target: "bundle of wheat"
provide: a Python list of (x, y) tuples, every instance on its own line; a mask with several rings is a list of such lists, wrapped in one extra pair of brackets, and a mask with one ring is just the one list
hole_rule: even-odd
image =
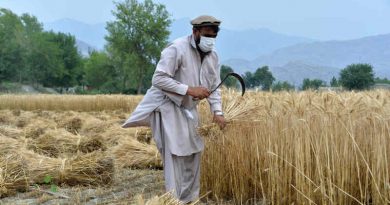
[(63, 129), (58, 129), (56, 130), (51, 130), (46, 132), (45, 134), (30, 142), (28, 148), (33, 150), (38, 153), (51, 157), (58, 157), (62, 155), (67, 155), (76, 153), (80, 151), (84, 153), (88, 153), (97, 150), (106, 150), (106, 148), (102, 141), (102, 139), (97, 137), (86, 137), (79, 135), (74, 135), (68, 132)]
[(28, 150), (21, 150), (20, 153), (22, 157), (26, 159), (28, 166), (30, 179), (32, 183), (42, 183), (45, 177), (51, 176), (53, 183), (60, 184), (64, 183), (70, 185), (106, 185), (111, 183), (113, 179), (114, 167), (113, 159), (105, 155), (101, 152), (94, 152), (82, 155), (77, 155), (70, 158), (52, 158), (40, 155)]
[(88, 137), (81, 137), (81, 140), (78, 146), (78, 150), (82, 152), (83, 153), (90, 153), (98, 150), (102, 151), (106, 151), (107, 149), (107, 147), (102, 136), (98, 135), (94, 135), (96, 136)]
[(142, 143), (131, 137), (121, 139), (117, 146), (114, 147), (110, 150), (113, 156), (115, 156), (117, 166), (121, 167), (146, 168), (162, 168), (162, 163), (159, 152), (154, 144), (148, 144)]
[[(118, 145), (120, 140), (122, 139), (126, 139), (130, 137), (134, 139), (137, 131), (137, 128), (125, 128), (127, 129), (122, 128), (118, 128), (118, 126), (111, 126), (99, 135), (101, 135), (107, 147), (115, 146)], [(92, 134), (94, 133), (90, 133), (88, 134)]]
[[(136, 196), (136, 204), (139, 205), (184, 205), (185, 203), (179, 201), (179, 200), (174, 197), (172, 193), (168, 192), (160, 196), (156, 196), (150, 199), (145, 202), (145, 199), (140, 195)], [(191, 205), (197, 204), (195, 203), (191, 203)]]
[(223, 109), (224, 111), (224, 116), (227, 121), (254, 121), (259, 119), (260, 113), (261, 108), (262, 110), (262, 105), (259, 105), (255, 98), (254, 98), (233, 97), (233, 99), (226, 100), (226, 102)]
[(60, 121), (59, 123), (59, 127), (64, 128), (69, 132), (74, 134), (78, 134), (80, 132), (82, 125), (82, 120), (80, 118), (76, 117), (71, 117), (73, 118), (67, 119), (64, 121)]
[(87, 119), (81, 129), (81, 132), (85, 134), (85, 133), (94, 134), (100, 134), (104, 132), (108, 129), (109, 129), (111, 125), (106, 122), (103, 121), (95, 118), (90, 118), (92, 119)]
[(15, 118), (13, 114), (10, 110), (0, 110), (0, 123), (3, 124), (14, 124)]
[(17, 140), (12, 138), (7, 137), (0, 134), (0, 156), (2, 156), (11, 153), (16, 150), (27, 147), (26, 146), (27, 142), (22, 139)]
[(48, 130), (58, 129), (57, 128), (57, 123), (56, 123), (51, 119), (48, 117), (44, 118), (40, 117), (35, 117), (33, 123), (31, 123), (28, 125), (23, 129), (24, 133), (24, 136), (27, 138), (35, 139), (42, 135)]
[(136, 131), (135, 135), (136, 139), (140, 142), (149, 144), (151, 143), (152, 135), (152, 130), (150, 128), (146, 127), (141, 127), (143, 128), (137, 128)]
[(28, 185), (27, 172), (26, 174), (27, 168), (26, 163), (24, 159), (16, 154), (10, 155), (0, 155), (0, 198), (7, 196), (16, 192), (17, 191), (24, 191), (27, 189)]
[[(261, 114), (260, 112), (263, 106), (256, 102), (254, 98), (247, 99), (237, 96), (230, 96), (231, 98), (225, 100), (227, 104), (224, 104), (224, 116), (226, 121), (228, 125), (232, 123), (240, 123), (244, 122), (251, 123), (255, 122), (259, 119)], [(217, 136), (221, 134), (219, 127), (215, 123), (211, 124), (204, 125), (198, 128), (198, 133), (202, 136)]]
[(4, 136), (12, 138), (17, 139), (23, 136), (24, 135), (22, 131), (22, 130), (15, 128), (11, 126), (6, 126), (2, 125), (4, 126), (0, 126), (0, 134), (2, 134)]

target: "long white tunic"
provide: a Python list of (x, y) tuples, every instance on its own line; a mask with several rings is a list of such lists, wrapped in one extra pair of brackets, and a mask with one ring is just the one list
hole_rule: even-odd
[[(220, 80), (219, 72), (218, 57), (215, 51), (205, 56), (202, 63), (200, 55), (196, 48), (195, 42), (193, 36), (189, 36), (177, 39), (162, 51), (161, 57), (153, 76), (152, 82), (153, 86), (149, 89), (141, 102), (122, 127), (150, 126), (151, 115), (155, 111), (161, 112), (163, 129), (166, 135), (166, 141), (172, 154), (179, 156), (187, 156), (202, 151), (204, 146), (201, 137), (197, 134), (196, 130), (198, 123), (197, 101), (190, 96), (186, 94), (188, 87), (202, 86), (212, 90), (219, 84)], [(217, 90), (207, 98), (212, 113), (222, 110), (220, 90)], [(161, 143), (157, 141), (157, 144)]]

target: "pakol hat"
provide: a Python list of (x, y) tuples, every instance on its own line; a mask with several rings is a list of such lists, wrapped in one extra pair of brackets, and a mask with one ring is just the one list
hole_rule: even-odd
[(191, 23), (194, 26), (219, 26), (221, 23), (221, 21), (212, 16), (206, 15), (201, 15), (192, 20)]

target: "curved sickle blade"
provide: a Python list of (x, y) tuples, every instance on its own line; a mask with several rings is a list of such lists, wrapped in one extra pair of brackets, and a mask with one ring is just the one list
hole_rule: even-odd
[(236, 73), (233, 72), (229, 73), (225, 76), (225, 77), (215, 89), (210, 92), (212, 93), (220, 87), (229, 76), (233, 76), (234, 77), (240, 82), (242, 90), (242, 96), (244, 95), (246, 87), (244, 81), (240, 75)]

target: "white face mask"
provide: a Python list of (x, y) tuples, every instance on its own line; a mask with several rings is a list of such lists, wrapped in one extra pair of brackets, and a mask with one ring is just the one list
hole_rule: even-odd
[(209, 52), (213, 50), (214, 46), (215, 46), (216, 38), (207, 37), (201, 36), (200, 42), (199, 45), (198, 45), (201, 50), (201, 51), (205, 52)]

